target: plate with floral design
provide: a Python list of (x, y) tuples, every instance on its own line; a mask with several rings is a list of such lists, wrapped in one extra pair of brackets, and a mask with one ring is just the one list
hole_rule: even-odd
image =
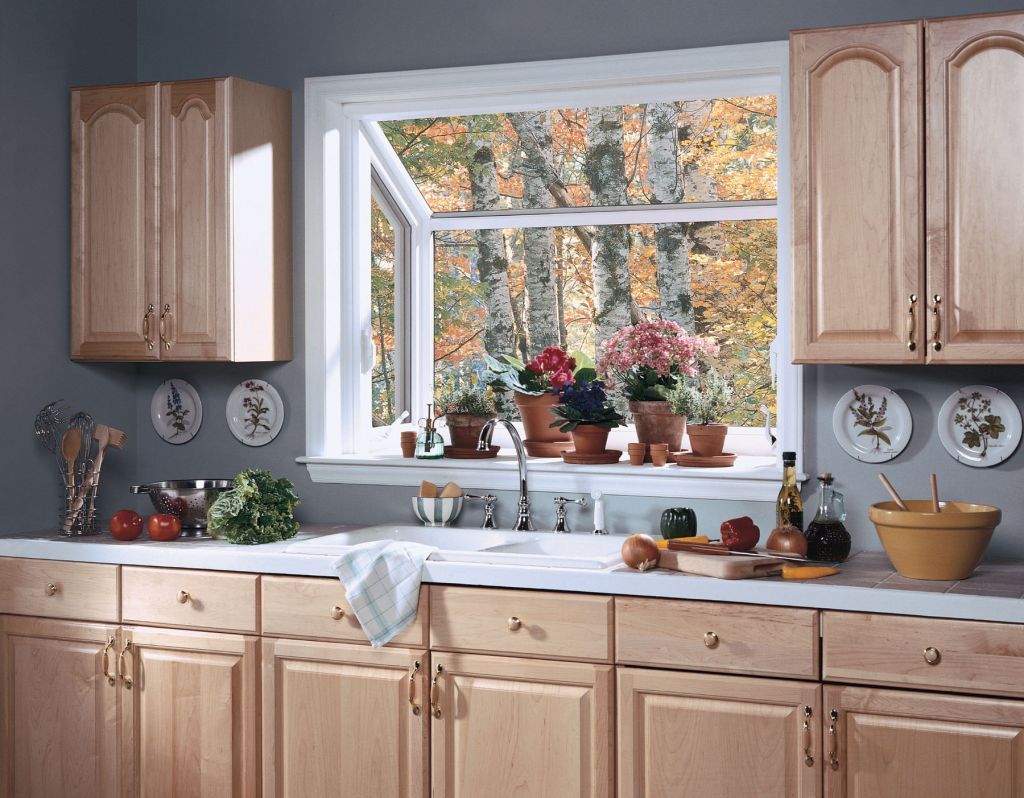
[(899, 455), (908, 445), (912, 432), (912, 419), (909, 409), (903, 399), (891, 388), (875, 385), (862, 385), (849, 390), (837, 403), (833, 415), (833, 430), (840, 447), (849, 455), (863, 462), (878, 463), (890, 461)]
[(938, 414), (938, 434), (943, 446), (949, 454), (960, 462), (972, 467), (990, 467), (1002, 462), (1012, 455), (1020, 443), (1022, 428), (1021, 413), (1012, 399), (999, 389), (982, 385), (973, 385), (960, 388), (946, 399)]
[(161, 384), (154, 393), (151, 402), (151, 419), (157, 434), (166, 442), (177, 445), (187, 443), (193, 439), (199, 431), (203, 417), (202, 404), (196, 389), (185, 380), (173, 379)]
[(265, 381), (257, 379), (248, 379), (236, 386), (231, 393), (227, 402), (226, 413), (229, 429), (238, 440), (249, 446), (263, 446), (275, 439), (280, 432), (284, 421), (284, 405), (280, 395), (274, 387)]

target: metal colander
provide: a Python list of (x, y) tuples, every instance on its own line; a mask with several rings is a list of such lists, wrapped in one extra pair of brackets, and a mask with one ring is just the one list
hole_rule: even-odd
[(205, 536), (208, 510), (220, 493), (232, 487), (233, 479), (198, 479), (165, 481), (131, 486), (131, 493), (136, 494), (147, 494), (157, 511), (177, 516), (181, 521), (183, 534), (194, 536)]

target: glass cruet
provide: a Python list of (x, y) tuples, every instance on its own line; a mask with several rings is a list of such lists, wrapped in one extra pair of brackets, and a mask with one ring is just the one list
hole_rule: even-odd
[(843, 522), (846, 518), (844, 495), (833, 488), (834, 479), (831, 473), (826, 472), (817, 476), (820, 483), (820, 492), (817, 513), (807, 528), (806, 535), (808, 542), (808, 559), (832, 562), (844, 562), (850, 554), (852, 539)]

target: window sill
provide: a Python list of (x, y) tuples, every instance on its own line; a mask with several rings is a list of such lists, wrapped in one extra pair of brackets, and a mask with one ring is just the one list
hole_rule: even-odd
[[(734, 466), (727, 468), (696, 468), (633, 466), (626, 461), (611, 465), (569, 465), (556, 458), (531, 458), (527, 464), (533, 491), (586, 493), (597, 490), (609, 495), (705, 499), (775, 501), (783, 474), (774, 457), (740, 455)], [(518, 490), (518, 468), (514, 455), (501, 455), (491, 460), (414, 460), (395, 455), (352, 454), (333, 457), (301, 457), (296, 461), (305, 465), (313, 483), (400, 486), (417, 486), (424, 480), (440, 483), (452, 481), (469, 490)]]

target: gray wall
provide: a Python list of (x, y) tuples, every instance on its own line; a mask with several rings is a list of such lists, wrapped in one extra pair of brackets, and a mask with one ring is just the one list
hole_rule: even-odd
[[(60, 397), (127, 431), (137, 446), (134, 423), (137, 386), (133, 366), (86, 366), (69, 363), (69, 150), (68, 89), (72, 84), (122, 82), (134, 79), (136, 67), (136, 11), (134, 0), (35, 0), (31, 2), (0, 1), (0, 173), (0, 273), (4, 290), (0, 294), (0, 367), (2, 371), (0, 470), (0, 533), (54, 524), (62, 494), (52, 457), (34, 442), (31, 431), (34, 413), (47, 402)], [(136, 448), (126, 453), (112, 453), (103, 472), (106, 486), (125, 484), (134, 471)], [(111, 510), (113, 499), (101, 501), (101, 510)]]

